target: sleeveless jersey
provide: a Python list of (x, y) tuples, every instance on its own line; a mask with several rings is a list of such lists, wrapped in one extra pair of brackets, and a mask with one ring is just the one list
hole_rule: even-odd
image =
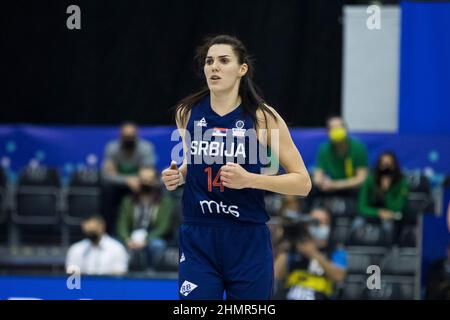
[(182, 200), (184, 222), (201, 222), (225, 224), (239, 222), (264, 223), (268, 221), (269, 217), (265, 209), (264, 196), (264, 190), (250, 188), (236, 189), (227, 188), (221, 184), (219, 170), (228, 162), (238, 163), (249, 172), (259, 174), (264, 166), (260, 160), (268, 155), (262, 151), (263, 156), (259, 155), (261, 147), (256, 138), (256, 134), (248, 134), (254, 132), (254, 122), (250, 116), (244, 115), (241, 105), (222, 117), (212, 110), (209, 95), (192, 108), (190, 117), (186, 128), (187, 160), (187, 173)]

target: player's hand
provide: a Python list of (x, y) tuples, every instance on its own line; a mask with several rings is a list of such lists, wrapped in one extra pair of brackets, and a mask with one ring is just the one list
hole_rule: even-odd
[(180, 182), (180, 172), (175, 161), (172, 161), (170, 167), (162, 171), (162, 180), (164, 183), (167, 190), (171, 191), (175, 190), (178, 186)]
[(248, 188), (250, 184), (251, 178), (251, 174), (247, 171), (240, 165), (236, 163), (227, 162), (227, 164), (221, 167), (220, 174), (221, 184), (228, 188), (237, 189)]

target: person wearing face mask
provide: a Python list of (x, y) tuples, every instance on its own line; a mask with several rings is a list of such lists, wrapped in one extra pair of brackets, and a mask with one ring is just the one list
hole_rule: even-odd
[(348, 136), (347, 128), (342, 118), (338, 117), (332, 117), (327, 120), (327, 128), (329, 141), (322, 143), (319, 147), (319, 151), (317, 156), (313, 180), (316, 192), (325, 193), (350, 193), (358, 188), (364, 181), (367, 176), (368, 170), (368, 155), (365, 145), (357, 139)]
[(281, 199), (281, 206), (277, 213), (277, 215), (271, 218), (271, 222), (269, 225), (272, 237), (273, 251), (274, 256), (284, 249), (289, 246), (288, 240), (286, 238), (284, 234), (284, 226), (290, 224), (294, 221), (298, 219), (301, 214), (301, 207), (299, 199), (297, 196), (289, 195), (283, 195)]
[(139, 182), (138, 173), (139, 169), (145, 166), (154, 166), (156, 157), (153, 144), (140, 138), (139, 138), (137, 125), (131, 122), (124, 122), (120, 128), (120, 139), (111, 141), (105, 147), (104, 161), (102, 167), (102, 211), (108, 222), (108, 231), (115, 230), (115, 225), (117, 218), (117, 212), (119, 203), (124, 196), (133, 192), (137, 192), (140, 186)]
[(355, 219), (352, 229), (352, 234), (358, 231), (363, 224), (367, 222), (381, 223), (383, 232), (383, 236), (385, 244), (390, 244), (395, 241), (394, 237), (404, 217), (405, 209), (409, 192), (407, 182), (403, 176), (397, 158), (393, 152), (383, 152), (378, 159), (373, 173), (369, 175), (361, 188), (358, 200), (358, 204), (360, 216)]
[(144, 269), (148, 267), (155, 267), (160, 260), (167, 245), (167, 241), (171, 235), (173, 216), (175, 205), (173, 199), (168, 195), (162, 196), (159, 181), (158, 173), (153, 167), (144, 167), (139, 172), (139, 176), (140, 186), (139, 191), (130, 196), (126, 196), (121, 202), (117, 226), (117, 233), (119, 237), (126, 245), (131, 254), (130, 268), (135, 269)]
[(320, 300), (333, 298), (335, 284), (343, 282), (346, 276), (347, 260), (347, 254), (345, 250), (338, 248), (333, 248), (329, 241), (330, 233), (331, 218), (329, 212), (323, 208), (316, 208), (311, 211), (310, 216), (311, 220), (316, 221), (316, 223), (308, 223), (306, 230), (300, 228), (291, 241), (291, 245), (290, 249), (279, 254), (275, 261), (275, 279), (278, 284), (277, 295), (280, 298), (284, 298), (290, 300)]
[(86, 238), (72, 245), (67, 252), (66, 263), (66, 269), (68, 273), (78, 270), (83, 274), (96, 275), (120, 275), (125, 274), (128, 270), (128, 255), (125, 249), (121, 243), (111, 237), (105, 232), (106, 228), (105, 221), (102, 216), (95, 215), (87, 217), (82, 221), (81, 228)]

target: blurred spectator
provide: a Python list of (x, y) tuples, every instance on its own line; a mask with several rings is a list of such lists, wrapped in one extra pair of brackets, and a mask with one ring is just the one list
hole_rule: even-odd
[(367, 176), (368, 168), (368, 156), (366, 148), (363, 143), (356, 139), (348, 136), (346, 125), (341, 117), (330, 117), (327, 122), (327, 128), (330, 141), (322, 143), (319, 147), (319, 151), (316, 160), (315, 171), (313, 177), (314, 183), (319, 192), (326, 193), (338, 193), (344, 191), (355, 190), (362, 184)]
[(154, 146), (150, 143), (139, 138), (137, 125), (131, 122), (127, 122), (121, 125), (120, 132), (120, 139), (111, 141), (105, 146), (104, 159), (102, 170), (103, 185), (102, 188), (102, 212), (105, 216), (108, 222), (108, 231), (115, 230), (118, 206), (123, 196), (131, 192), (137, 192), (139, 189), (139, 179), (137, 175), (140, 168), (144, 166), (154, 166), (155, 160)]
[(301, 207), (298, 196), (290, 195), (283, 195), (282, 199), (282, 203), (279, 215), (284, 219), (294, 219), (298, 217), (301, 213)]
[(275, 261), (275, 279), (278, 285), (276, 290), (278, 298), (285, 298), (289, 300), (319, 300), (332, 298), (334, 291), (334, 284), (342, 282), (345, 278), (347, 265), (347, 254), (345, 250), (334, 248), (330, 241), (330, 234), (331, 218), (330, 214), (326, 209), (320, 208), (314, 208), (309, 216), (309, 222), (305, 220), (296, 226), (294, 231), (291, 225), (285, 234), (291, 244), (290, 249), (278, 255)]
[(276, 217), (272, 217), (271, 222), (269, 226), (272, 236), (272, 240), (274, 255), (275, 256), (281, 251), (285, 250), (289, 245), (287, 241), (284, 236), (283, 226), (295, 222), (301, 214), (301, 206), (298, 197), (293, 195), (283, 195), (281, 199), (281, 205)]
[(450, 241), (447, 248), (447, 255), (446, 257), (435, 262), (429, 269), (427, 278), (425, 299), (436, 300), (450, 300)]
[(396, 221), (399, 223), (403, 218), (408, 196), (408, 187), (406, 179), (402, 175), (400, 166), (394, 153), (390, 152), (384, 152), (379, 156), (373, 173), (368, 176), (361, 189), (359, 195), (359, 210), (360, 216), (355, 219), (352, 228), (352, 235), (360, 230), (363, 225), (367, 222), (381, 223), (382, 227), (382, 236), (384, 244), (390, 245), (394, 240), (394, 236), (399, 230), (400, 226), (396, 226)]
[(140, 187), (139, 192), (135, 193), (131, 196), (126, 196), (122, 201), (119, 212), (119, 218), (117, 226), (117, 232), (119, 237), (127, 246), (131, 253), (130, 269), (139, 270), (144, 269), (149, 266), (154, 268), (160, 260), (167, 245), (166, 241), (171, 234), (174, 208), (175, 210), (175, 205), (170, 195), (161, 196), (162, 191), (160, 185), (157, 171), (153, 168), (142, 168), (139, 172), (139, 181)]
[(104, 219), (100, 216), (94, 215), (83, 220), (81, 227), (86, 239), (80, 241), (74, 244), (69, 248), (66, 259), (66, 268), (67, 272), (71, 272), (72, 265), (78, 267), (82, 274), (99, 275), (120, 275), (126, 273), (128, 268), (128, 256), (126, 251), (122, 244), (105, 233), (106, 227)]

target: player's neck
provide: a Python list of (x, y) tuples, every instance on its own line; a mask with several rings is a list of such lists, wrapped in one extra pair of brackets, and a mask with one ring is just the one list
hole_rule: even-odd
[(234, 90), (232, 92), (228, 92), (218, 93), (211, 92), (211, 106), (214, 111), (215, 112), (220, 115), (224, 115), (232, 111), (241, 103), (241, 99), (237, 91), (235, 93)]

